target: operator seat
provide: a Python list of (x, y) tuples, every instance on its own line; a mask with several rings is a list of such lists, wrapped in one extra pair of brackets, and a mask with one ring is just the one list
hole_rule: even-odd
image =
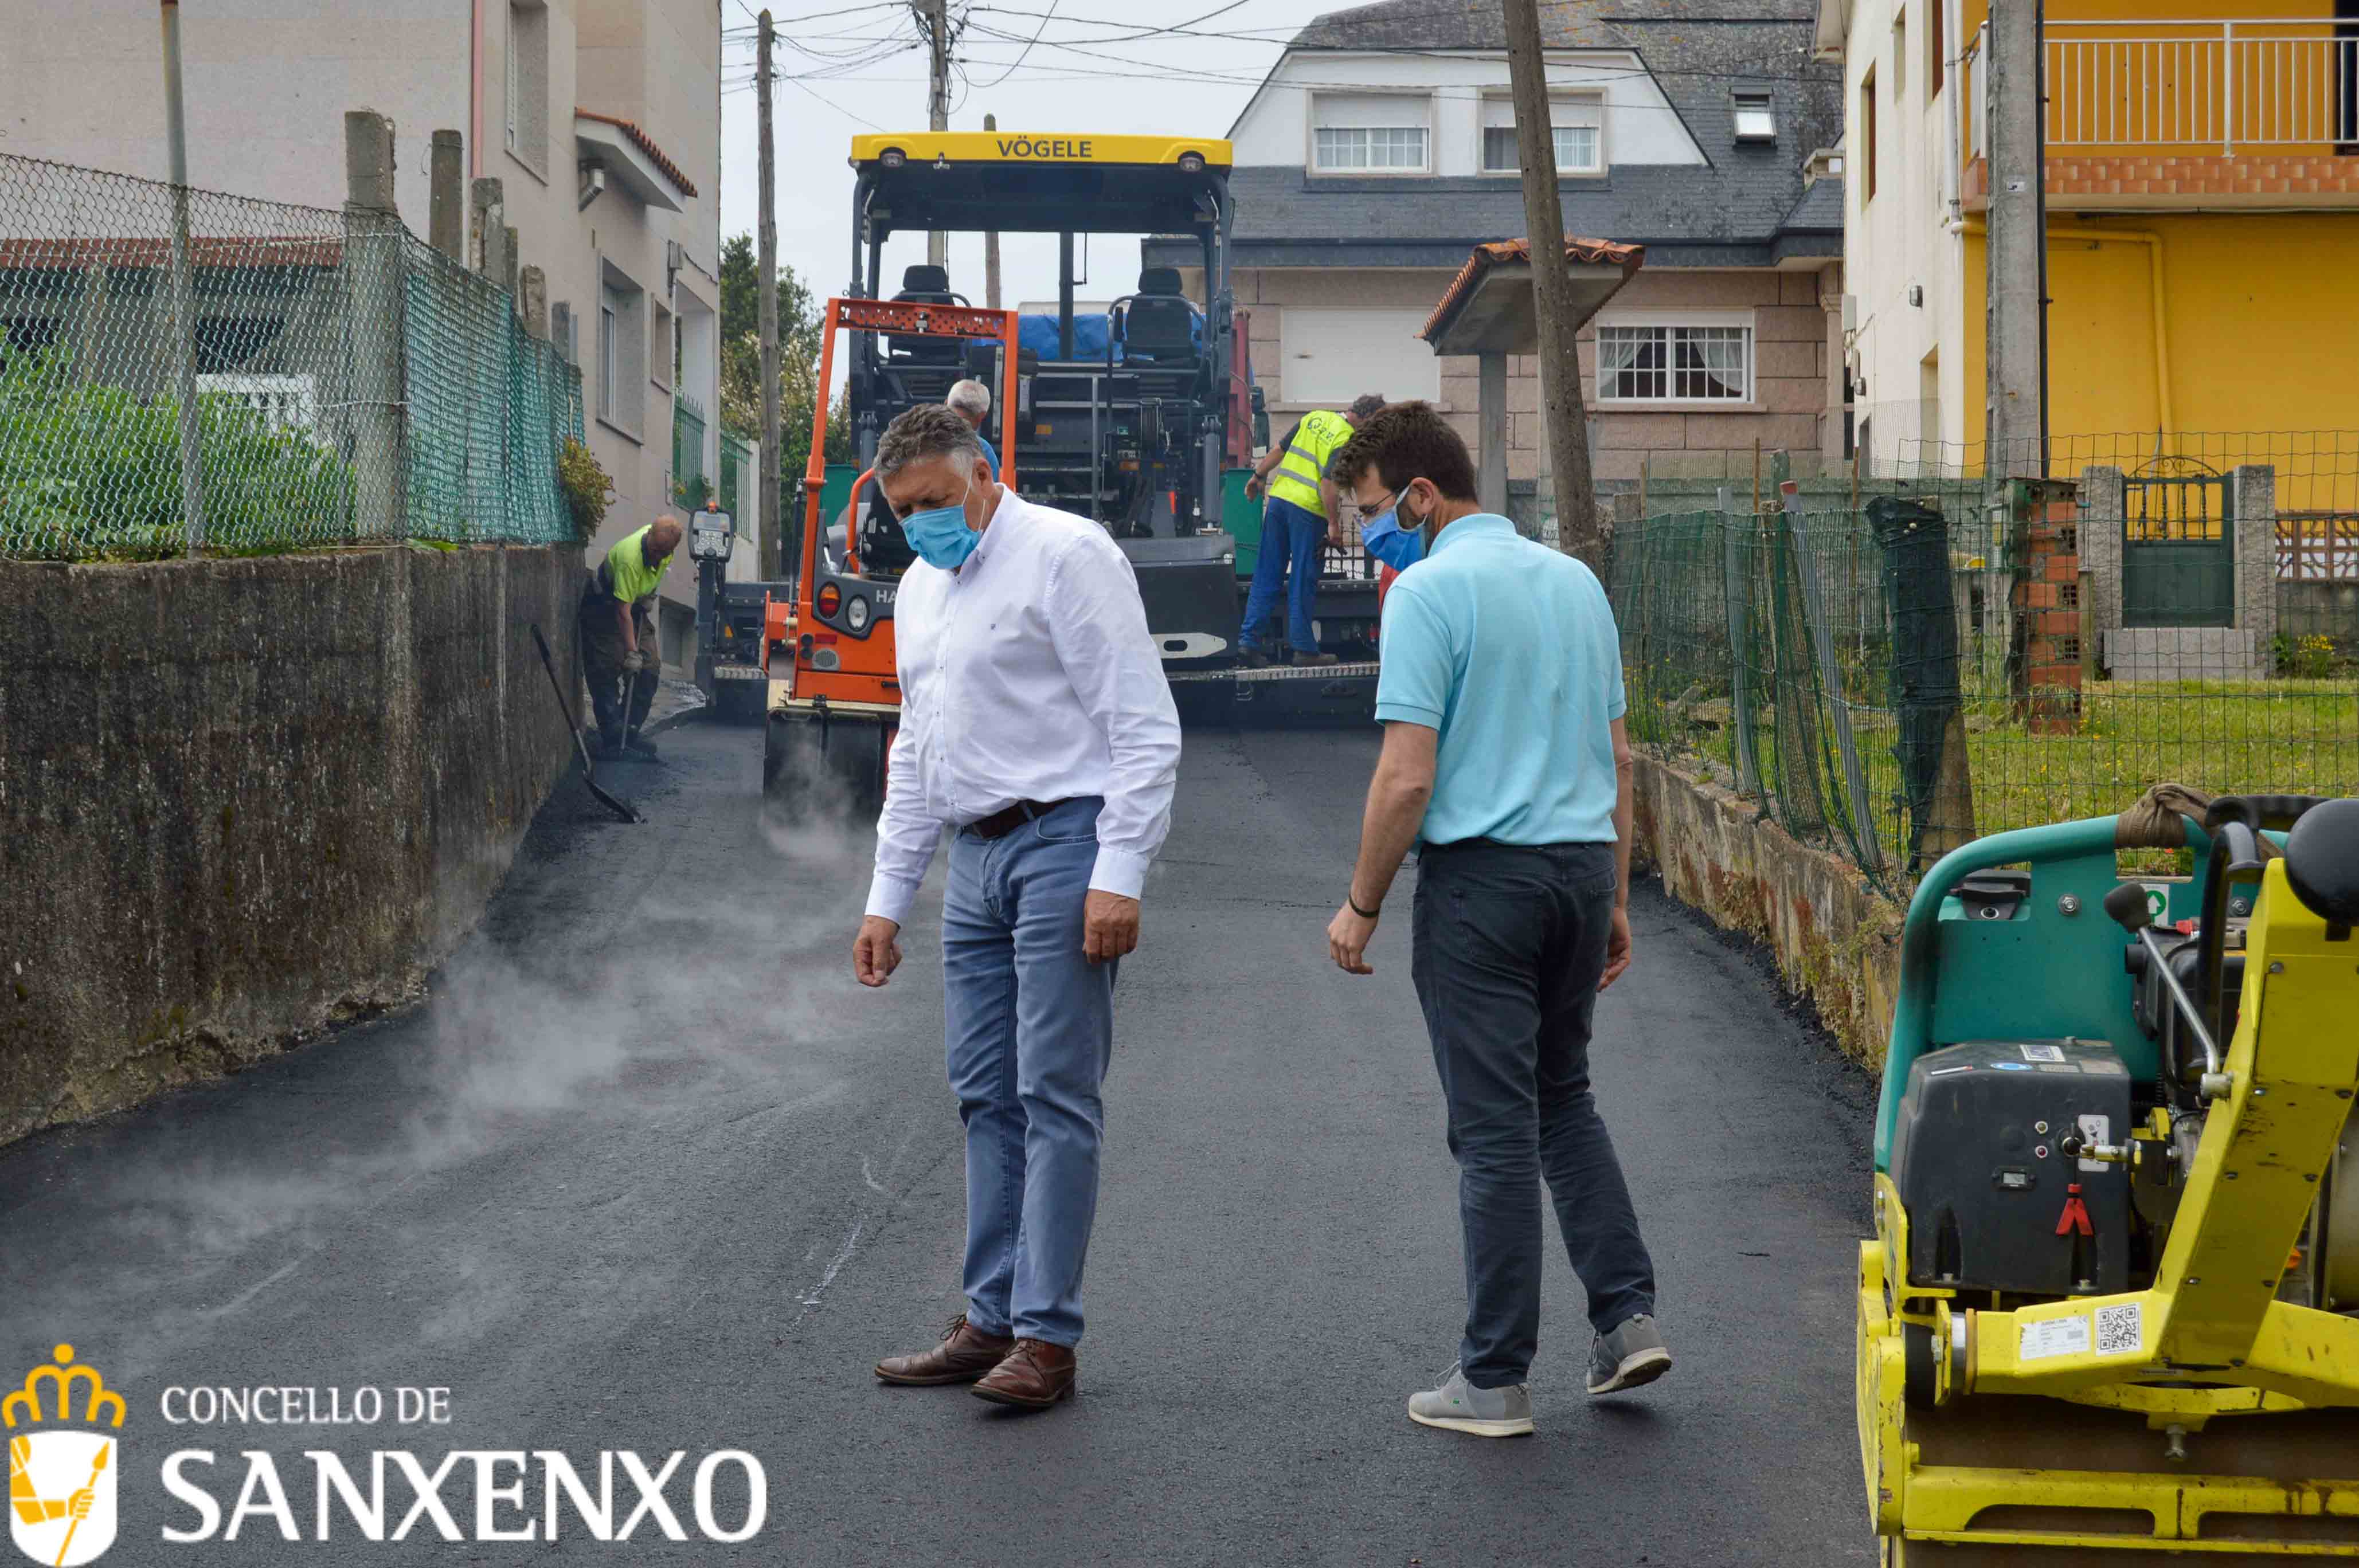
[[(893, 301), (963, 306), (970, 302), (951, 290), (946, 269), (928, 265), (912, 265), (905, 269), (902, 291), (896, 295)], [(886, 348), (893, 359), (902, 363), (955, 365), (963, 358), (963, 346), (960, 339), (887, 336)]]
[(1178, 268), (1151, 266), (1141, 271), (1137, 291), (1124, 308), (1121, 338), (1125, 361), (1169, 367), (1191, 366), (1199, 356), (1195, 340), (1195, 310), (1183, 293)]

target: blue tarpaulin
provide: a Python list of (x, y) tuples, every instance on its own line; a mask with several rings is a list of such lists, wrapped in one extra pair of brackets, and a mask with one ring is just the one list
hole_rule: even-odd
[[(1019, 319), (1019, 347), (1035, 354), (1044, 361), (1061, 358), (1058, 318), (1053, 314), (1023, 314)], [(1103, 362), (1107, 353), (1108, 322), (1104, 313), (1076, 313), (1073, 323), (1073, 359)], [(1201, 315), (1191, 311), (1192, 336), (1201, 350), (1202, 334)]]

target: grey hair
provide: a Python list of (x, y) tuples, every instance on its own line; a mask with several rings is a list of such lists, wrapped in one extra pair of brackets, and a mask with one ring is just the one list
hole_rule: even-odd
[(992, 406), (992, 395), (989, 389), (981, 382), (972, 379), (962, 379), (950, 388), (944, 400), (947, 406), (971, 419), (980, 419), (988, 416)]
[(944, 404), (920, 404), (908, 408), (891, 422), (877, 445), (873, 467), (879, 479), (889, 478), (909, 464), (946, 456), (964, 465), (984, 460), (975, 429)]

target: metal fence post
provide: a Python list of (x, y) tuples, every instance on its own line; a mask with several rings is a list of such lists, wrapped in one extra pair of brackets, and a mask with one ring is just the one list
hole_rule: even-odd
[(179, 408), (179, 431), (186, 555), (194, 557), (204, 543), (200, 414), (196, 384), (190, 227), (190, 198), (187, 166), (178, 0), (162, 0), (161, 12), (171, 211), (170, 294)]
[(1755, 794), (1759, 788), (1746, 655), (1750, 634), (1750, 564), (1740, 540), (1733, 514), (1733, 491), (1724, 484), (1717, 490), (1718, 530), (1721, 534), (1725, 610), (1732, 678), (1731, 721), (1734, 730), (1738, 787), (1741, 794)]
[(1789, 481), (1781, 486), (1784, 512), (1793, 542), (1796, 568), (1805, 616), (1820, 671), (1821, 683), (1835, 733), (1844, 774), (1848, 813), (1860, 863), (1872, 878), (1881, 875), (1881, 846), (1875, 832), (1867, 788), (1852, 729), (1838, 662), (1811, 553), (1798, 486)]
[(343, 262), (350, 298), (354, 449), (355, 532), (364, 539), (390, 540), (404, 533), (403, 430), (406, 414), (403, 380), (404, 239), (394, 194), (394, 125), (386, 116), (364, 110), (345, 114), (347, 183)]

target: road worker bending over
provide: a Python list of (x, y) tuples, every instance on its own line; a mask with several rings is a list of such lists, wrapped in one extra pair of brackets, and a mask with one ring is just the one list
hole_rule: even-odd
[(661, 579), (683, 535), (679, 519), (666, 514), (616, 543), (593, 575), (580, 611), (580, 641), (601, 741), (594, 753), (601, 760), (653, 759), (658, 752), (641, 731), (658, 685), (659, 657), (651, 611)]

